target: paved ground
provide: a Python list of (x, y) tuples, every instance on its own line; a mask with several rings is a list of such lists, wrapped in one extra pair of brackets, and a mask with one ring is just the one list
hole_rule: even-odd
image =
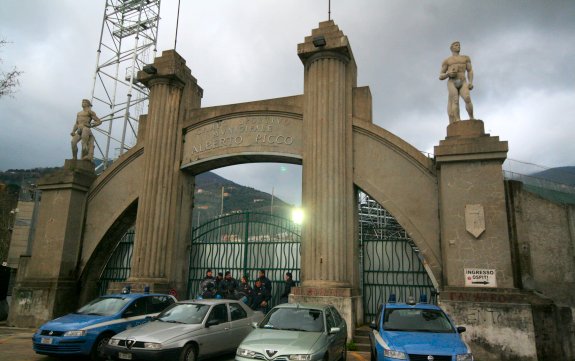
[[(38, 355), (32, 350), (32, 343), (31, 339), (34, 329), (27, 329), (7, 327), (4, 323), (0, 323), (0, 360), (13, 361), (59, 361), (59, 359), (46, 356)], [(348, 352), (348, 361), (369, 361), (369, 353), (359, 352)], [(209, 361), (234, 361), (234, 355), (233, 354), (215, 358)], [(76, 361), (69, 358), (64, 359), (64, 361)]]

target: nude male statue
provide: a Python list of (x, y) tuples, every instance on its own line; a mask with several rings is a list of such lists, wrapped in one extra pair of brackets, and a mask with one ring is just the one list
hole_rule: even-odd
[(77, 144), (81, 139), (82, 145), (82, 160), (88, 160), (92, 161), (94, 156), (94, 147), (95, 139), (90, 128), (98, 126), (103, 122), (97, 117), (95, 112), (91, 110), (92, 105), (90, 101), (86, 99), (82, 99), (82, 111), (78, 112), (76, 121), (71, 134), (72, 138), (71, 142), (73, 159), (77, 160), (77, 153), (78, 149)]
[(447, 83), (448, 93), (448, 107), (447, 107), (450, 124), (460, 120), (459, 97), (463, 98), (468, 115), (470, 119), (474, 119), (473, 114), (473, 105), (470, 96), (470, 92), (473, 88), (473, 72), (469, 56), (459, 54), (461, 49), (460, 42), (456, 41), (451, 44), (450, 48), (453, 54), (442, 62), (439, 80), (443, 80), (448, 79)]

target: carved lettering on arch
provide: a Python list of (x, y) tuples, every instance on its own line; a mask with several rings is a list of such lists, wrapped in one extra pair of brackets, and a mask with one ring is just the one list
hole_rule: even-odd
[(465, 216), (466, 230), (472, 235), (476, 238), (479, 238), (481, 234), (485, 231), (485, 222), (484, 209), (481, 204), (469, 204), (465, 206)]

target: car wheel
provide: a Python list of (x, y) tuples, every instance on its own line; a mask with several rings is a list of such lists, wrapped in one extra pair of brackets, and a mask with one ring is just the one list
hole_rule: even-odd
[(108, 344), (109, 340), (110, 340), (111, 336), (110, 334), (101, 334), (97, 339), (93, 346), (92, 351), (90, 355), (91, 360), (95, 361), (104, 360), (105, 360), (105, 356), (103, 352), (105, 345)]
[(192, 344), (187, 344), (183, 349), (180, 357), (180, 361), (196, 361), (197, 359), (197, 352), (195, 346)]

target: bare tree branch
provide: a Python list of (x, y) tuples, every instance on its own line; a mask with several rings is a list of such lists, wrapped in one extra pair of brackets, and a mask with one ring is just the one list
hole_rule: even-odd
[[(12, 96), (16, 92), (16, 88), (20, 85), (18, 77), (24, 72), (18, 71), (15, 66), (12, 71), (6, 72), (8, 73), (2, 72), (0, 74), (0, 99), (4, 96)], [(0, 41), (0, 48), (4, 46), (8, 43), (6, 40), (2, 39)], [(0, 57), (0, 63), (2, 63), (2, 59)]]

